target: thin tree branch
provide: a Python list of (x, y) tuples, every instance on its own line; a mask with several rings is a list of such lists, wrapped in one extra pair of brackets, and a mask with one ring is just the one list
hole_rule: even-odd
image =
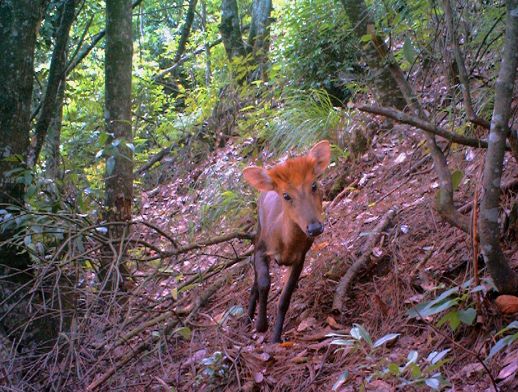
[(490, 125), (488, 121), (478, 116), (475, 112), (472, 101), (469, 81), (466, 69), (463, 55), (458, 44), (457, 32), (454, 26), (453, 15), (453, 11), (450, 0), (443, 0), (443, 6), (445, 11), (445, 15), (447, 27), (451, 44), (453, 48), (455, 60), (457, 64), (462, 93), (467, 116), (469, 121), (484, 128), (489, 129)]
[[(87, 57), (89, 53), (93, 50), (106, 34), (106, 30), (102, 30), (93, 37), (89, 45), (80, 50), (75, 60), (68, 65), (65, 72), (67, 77), (76, 67), (83, 59)], [(132, 8), (134, 8), (141, 4), (144, 0), (135, 0), (132, 4)]]
[(487, 140), (482, 140), (468, 137), (450, 132), (443, 128), (435, 125), (416, 116), (410, 115), (396, 109), (376, 106), (362, 105), (355, 105), (355, 108), (361, 111), (384, 116), (405, 124), (411, 125), (425, 131), (442, 137), (448, 140), (459, 144), (477, 148), (487, 148), (488, 144)]

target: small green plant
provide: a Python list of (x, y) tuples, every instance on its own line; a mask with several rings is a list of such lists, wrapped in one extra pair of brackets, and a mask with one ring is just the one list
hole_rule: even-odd
[(377, 378), (389, 378), (396, 377), (400, 382), (400, 387), (417, 386), (427, 386), (433, 390), (440, 390), (444, 387), (448, 386), (449, 382), (441, 375), (440, 368), (449, 361), (446, 357), (450, 349), (446, 349), (439, 352), (435, 351), (431, 352), (424, 360), (418, 362), (419, 356), (418, 351), (413, 350), (408, 353), (405, 363), (401, 364), (394, 362), (389, 363), (380, 373), (373, 375), (372, 379)]
[[(391, 379), (395, 378), (400, 383), (400, 387), (411, 386), (427, 386), (434, 390), (439, 390), (450, 384), (441, 374), (440, 369), (447, 361), (446, 356), (451, 349), (446, 349), (439, 352), (435, 351), (430, 353), (424, 360), (418, 361), (419, 357), (419, 353), (414, 350), (410, 351), (404, 363), (392, 362), (387, 363), (385, 359), (378, 361), (371, 372), (364, 380), (366, 384), (377, 379)], [(327, 335), (336, 338), (330, 344), (338, 346), (342, 349), (351, 348), (351, 350), (359, 350), (372, 359), (377, 349), (398, 338), (401, 335), (397, 333), (390, 333), (374, 341), (366, 329), (362, 326), (358, 324), (353, 324), (349, 334), (341, 334), (335, 333)], [(333, 386), (333, 391), (338, 390), (347, 380), (350, 374), (349, 370), (345, 370), (339, 377)]]
[(474, 288), (469, 288), (471, 284), (471, 279), (463, 284), (446, 290), (435, 298), (429, 301), (421, 303), (410, 309), (407, 313), (410, 318), (423, 319), (448, 311), (436, 322), (438, 327), (447, 324), (454, 333), (461, 324), (471, 326), (475, 322), (477, 314), (475, 309), (471, 305), (472, 294), (486, 289), (486, 285), (480, 285)]
[(222, 381), (226, 379), (229, 373), (230, 368), (227, 357), (223, 353), (219, 351), (215, 351), (213, 354), (207, 357), (203, 358), (200, 362), (203, 368), (200, 374), (196, 377), (196, 383), (199, 387), (199, 385), (206, 384), (219, 385)]
[[(329, 344), (339, 346), (339, 351), (349, 347), (353, 350), (361, 350), (366, 356), (373, 354), (375, 350), (396, 339), (400, 336), (400, 334), (392, 333), (387, 334), (373, 342), (372, 338), (366, 329), (361, 324), (353, 324), (349, 334), (331, 333), (326, 336), (335, 337)], [(333, 391), (338, 390), (339, 387), (345, 383), (349, 375), (349, 371), (345, 370), (340, 376), (333, 386)]]
[[(499, 331), (495, 336), (496, 337), (501, 336), (505, 334), (505, 336), (501, 338), (493, 345), (487, 358), (487, 362), (495, 355), (504, 348), (509, 346), (518, 341), (518, 321), (515, 320), (507, 326)], [(514, 334), (506, 334), (512, 330), (514, 330)]]

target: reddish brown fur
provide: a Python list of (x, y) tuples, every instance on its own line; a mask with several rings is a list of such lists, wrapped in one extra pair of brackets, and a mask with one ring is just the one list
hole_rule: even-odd
[(313, 179), (315, 176), (314, 169), (316, 161), (312, 157), (304, 156), (289, 159), (283, 163), (279, 164), (268, 170), (268, 174), (277, 186), (282, 187), (282, 185), (288, 185), (292, 187), (296, 187), (300, 186), (304, 183), (307, 183), (309, 179)]
[(323, 232), (322, 216), (322, 195), (315, 181), (328, 165), (330, 158), (329, 142), (321, 141), (314, 146), (306, 156), (293, 158), (268, 170), (256, 167), (246, 168), (243, 173), (246, 180), (257, 189), (261, 191), (258, 204), (258, 226), (255, 244), (254, 262), (255, 278), (249, 305), (249, 319), (254, 317), (257, 300), (259, 300), (259, 312), (256, 324), (256, 331), (263, 332), (267, 329), (266, 305), (270, 286), (269, 263), (274, 259), (278, 264), (292, 267), (290, 276), (282, 292), (273, 337), (274, 342), (280, 341), (285, 316), (292, 295), (303, 267), (305, 256), (312, 244), (314, 237)]

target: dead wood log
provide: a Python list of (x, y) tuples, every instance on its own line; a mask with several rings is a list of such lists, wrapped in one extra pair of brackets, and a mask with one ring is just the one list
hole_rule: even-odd
[(363, 254), (351, 265), (344, 276), (340, 280), (335, 291), (333, 302), (332, 310), (341, 313), (343, 312), (343, 307), (354, 279), (358, 276), (361, 271), (365, 270), (369, 266), (370, 256), (374, 247), (379, 240), (382, 233), (390, 224), (392, 220), (398, 212), (398, 207), (393, 207), (387, 211), (379, 222), (370, 233), (365, 246)]

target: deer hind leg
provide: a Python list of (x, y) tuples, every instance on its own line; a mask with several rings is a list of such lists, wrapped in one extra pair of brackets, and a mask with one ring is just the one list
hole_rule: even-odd
[[(256, 330), (259, 332), (264, 332), (268, 329), (267, 316), (267, 301), (271, 283), (269, 271), (269, 259), (265, 254), (263, 250), (257, 250), (254, 256), (254, 262), (255, 276), (259, 306), (258, 316), (256, 322)], [(252, 302), (253, 293), (250, 299), (250, 305)], [(255, 313), (255, 302), (253, 308)], [(252, 309), (249, 306), (249, 313)]]
[(257, 274), (255, 272), (255, 267), (254, 269), (254, 281), (253, 285), (251, 289), (249, 303), (248, 308), (248, 312), (247, 325), (250, 324), (254, 317), (255, 313), (258, 296), (257, 278)]
[(277, 343), (281, 341), (281, 335), (286, 314), (289, 307), (293, 291), (295, 290), (298, 281), (303, 268), (303, 261), (299, 263), (294, 265), (293, 264), (290, 274), (289, 278), (281, 294), (278, 307), (278, 311), (275, 323), (273, 337), (273, 342)]

